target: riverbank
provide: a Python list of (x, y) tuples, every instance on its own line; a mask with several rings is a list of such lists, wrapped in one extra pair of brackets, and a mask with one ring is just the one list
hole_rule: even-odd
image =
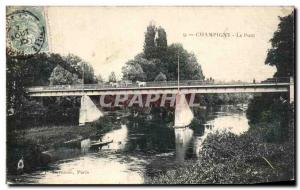
[[(72, 125), (60, 126), (43, 126), (9, 131), (8, 136), (10, 137), (7, 143), (7, 169), (8, 173), (15, 174), (18, 172), (16, 167), (19, 160), (23, 157), (25, 165), (22, 171), (27, 172), (34, 171), (39, 168), (43, 168), (47, 167), (49, 163), (72, 156), (73, 153), (77, 155), (81, 153), (80, 146), (81, 141), (85, 139), (98, 140), (106, 133), (114, 129), (120, 128), (120, 121), (117, 121), (111, 117), (107, 116), (102, 118), (95, 122), (84, 126), (76, 126)], [(70, 152), (67, 154), (63, 154), (60, 152)], [(69, 148), (73, 150), (68, 151)]]
[(23, 158), (25, 164), (22, 171), (26, 172), (30, 172), (35, 170), (38, 168), (43, 168), (48, 166), (48, 164), (54, 160), (52, 157), (47, 154), (42, 153), (57, 147), (61, 147), (65, 142), (76, 139), (76, 140), (80, 140), (91, 136), (97, 134), (97, 128), (93, 126), (86, 126), (44, 126), (19, 130), (10, 131), (10, 136), (14, 136), (7, 142), (7, 168), (8, 172), (13, 174), (17, 172), (17, 164), (20, 159)]
[[(207, 139), (203, 142), (201, 151), (197, 160), (192, 160), (187, 162), (181, 167), (173, 169), (154, 177), (146, 177), (145, 183), (152, 184), (242, 184), (263, 183), (281, 181), (286, 181), (294, 179), (294, 146), (293, 135), (288, 136), (291, 137), (282, 143), (269, 143), (264, 141), (261, 131), (255, 130), (251, 130), (239, 136), (230, 133), (224, 134), (219, 133), (208, 135)], [(291, 124), (291, 129), (294, 124)]]
[(96, 127), (87, 125), (88, 126), (47, 126), (36, 128), (27, 129), (23, 130), (17, 131), (17, 136), (25, 141), (32, 141), (36, 144), (40, 145), (42, 151), (45, 151), (49, 149), (64, 143), (65, 142), (76, 139), (83, 139), (91, 136), (97, 134), (97, 129)]

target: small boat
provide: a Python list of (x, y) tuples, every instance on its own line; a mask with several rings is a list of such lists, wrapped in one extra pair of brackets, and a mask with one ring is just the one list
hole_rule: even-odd
[(247, 106), (239, 106), (237, 109), (241, 111), (246, 111), (247, 110)]
[(113, 140), (110, 141), (102, 142), (97, 141), (92, 143), (91, 144), (90, 149), (95, 150), (97, 150), (103, 146), (107, 145), (113, 142)]

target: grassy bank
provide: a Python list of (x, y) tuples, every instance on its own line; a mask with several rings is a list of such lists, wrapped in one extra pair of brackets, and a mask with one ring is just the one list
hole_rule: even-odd
[(41, 146), (42, 150), (46, 150), (55, 146), (74, 139), (82, 139), (92, 136), (90, 135), (95, 135), (97, 132), (97, 128), (93, 126), (87, 125), (89, 126), (47, 126), (36, 128), (27, 129), (23, 130), (17, 131), (17, 136), (24, 141), (32, 141), (37, 144)]
[(203, 147), (197, 160), (187, 162), (184, 166), (162, 173), (155, 177), (146, 177), (146, 183), (155, 184), (237, 184), (260, 183), (264, 183), (274, 181), (285, 181), (293, 179), (294, 175), (294, 146), (293, 135), (290, 135), (286, 141), (281, 143), (268, 143), (264, 141), (262, 131), (255, 130), (251, 130), (241, 136), (237, 136), (232, 134), (210, 134), (203, 144)]
[(22, 143), (26, 144), (26, 143), (30, 142), (39, 146), (40, 150), (44, 151), (57, 146), (61, 145), (66, 142), (72, 140), (77, 140), (75, 139), (81, 140), (87, 138), (95, 137), (98, 138), (102, 135), (112, 130), (120, 127), (120, 122), (115, 121), (112, 117), (102, 117), (98, 121), (88, 124), (84, 126), (73, 125), (59, 126), (43, 126), (12, 131), (14, 138), (12, 138), (17, 144)]
[(24, 171), (32, 171), (38, 168), (47, 167), (48, 163), (55, 161), (53, 155), (42, 153), (46, 151), (64, 147), (70, 147), (71, 143), (75, 144), (80, 153), (80, 141), (84, 139), (89, 138), (97, 140), (104, 134), (112, 130), (120, 127), (120, 122), (116, 121), (111, 117), (103, 117), (96, 122), (82, 126), (76, 126), (72, 125), (64, 126), (42, 126), (31, 128), (12, 130), (8, 131), (7, 152), (7, 169), (9, 173), (16, 173), (16, 167), (19, 160), (23, 157), (25, 164)]
[(37, 168), (46, 167), (53, 159), (46, 154), (41, 153), (56, 147), (60, 147), (64, 142), (75, 139), (83, 139), (88, 137), (97, 133), (97, 127), (87, 126), (82, 127), (76, 126), (44, 126), (42, 127), (28, 128), (26, 129), (10, 131), (8, 135), (9, 137), (7, 143), (7, 169), (8, 173), (13, 174), (17, 172), (17, 164), (20, 159), (23, 158), (25, 164), (24, 171), (28, 172), (36, 170)]

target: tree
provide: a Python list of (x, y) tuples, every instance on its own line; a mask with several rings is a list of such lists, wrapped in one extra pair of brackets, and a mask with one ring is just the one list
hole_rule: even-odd
[(122, 66), (123, 79), (127, 80), (136, 81), (142, 81), (146, 79), (145, 74), (141, 66), (141, 63), (138, 61), (142, 59), (135, 59), (127, 62), (123, 68)]
[(49, 76), (50, 85), (68, 85), (79, 83), (80, 80), (76, 74), (72, 74), (72, 73), (66, 70), (59, 65), (57, 66), (56, 66), (51, 74), (50, 78)]
[(186, 51), (181, 44), (171, 44), (168, 48), (166, 55), (162, 60), (163, 66), (166, 71), (166, 75), (169, 81), (170, 80), (177, 80), (177, 78), (178, 68), (177, 70), (178, 58), (179, 58), (180, 80), (203, 80), (204, 76), (200, 65), (197, 61), (195, 55)]
[(294, 76), (294, 66), (295, 62), (294, 57), (295, 46), (294, 41), (295, 40), (294, 33), (294, 12), (291, 13), (291, 14), (285, 17), (279, 17), (280, 21), (278, 28), (275, 32), (273, 37), (270, 41), (272, 45), (272, 48), (268, 50), (267, 59), (266, 57), (265, 64), (271, 65), (276, 67), (277, 71), (274, 76), (277, 77), (287, 77)]
[(110, 72), (112, 73), (109, 75), (109, 77), (108, 81), (111, 82), (116, 82), (117, 81), (116, 76), (114, 72)]
[(156, 47), (155, 40), (156, 32), (156, 28), (154, 24), (150, 23), (150, 24), (147, 28), (147, 30), (145, 34), (144, 49), (145, 58), (147, 59), (151, 59), (156, 57)]
[(104, 80), (101, 74), (98, 74), (96, 78), (97, 78), (98, 85), (99, 84), (104, 83)]
[[(287, 132), (290, 126), (289, 121), (293, 119), (290, 111), (291, 107), (288, 103), (288, 99), (287, 94), (280, 94), (264, 94), (259, 97), (254, 97), (249, 104), (247, 112), (247, 116), (249, 119), (251, 124), (250, 127), (255, 128), (257, 124), (261, 124), (258, 126), (264, 126), (265, 123), (270, 124), (265, 128), (269, 131), (265, 132), (266, 136), (266, 140), (270, 141), (270, 139), (277, 141), (281, 141), (287, 138)], [(274, 77), (287, 77), (294, 76), (294, 11), (291, 14), (285, 17), (279, 17), (280, 21), (278, 28), (275, 32), (273, 37), (270, 41), (272, 44), (272, 48), (268, 50), (267, 59), (266, 57), (265, 64), (275, 66), (277, 70)]]
[(164, 73), (164, 74), (168, 80), (177, 80), (177, 70), (178, 56), (179, 54), (180, 72), (180, 80), (202, 80), (205, 78), (202, 72), (202, 68), (198, 62), (195, 55), (186, 51), (181, 44), (171, 44), (169, 47), (167, 44), (167, 35), (165, 31), (161, 26), (157, 29), (152, 23), (147, 27), (147, 31), (145, 34), (144, 52), (139, 54), (132, 60), (128, 61), (122, 69), (123, 77), (125, 79), (134, 80), (140, 80), (153, 81), (160, 72)]
[(84, 83), (87, 84), (92, 84), (97, 83), (97, 79), (94, 74), (94, 71), (92, 66), (85, 62), (82, 62), (80, 63), (81, 73), (83, 68), (84, 74)]
[(84, 61), (79, 57), (75, 55), (70, 54), (62, 59), (64, 59), (64, 60), (61, 64), (60, 62), (60, 66), (64, 66), (64, 68), (74, 74), (77, 74), (78, 78), (80, 78), (82, 83), (82, 78), (84, 75), (84, 83), (86, 84), (90, 84), (97, 83), (96, 77), (95, 77), (93, 68), (91, 65)]
[(63, 65), (61, 62), (60, 66), (65, 65), (66, 65), (66, 68), (65, 69), (75, 74), (76, 73), (81, 75), (78, 77), (82, 77), (81, 74), (82, 74), (82, 70), (83, 60), (79, 57), (75, 55), (71, 54), (68, 54), (67, 56), (63, 58), (64, 62)]
[(167, 44), (167, 35), (165, 31), (161, 26), (157, 28), (153, 23), (149, 23), (151, 24), (147, 27), (147, 30), (145, 34), (144, 51), (145, 58), (149, 60), (154, 59), (160, 59), (164, 57), (167, 50), (168, 45)]
[(20, 111), (24, 105), (24, 102), (26, 97), (25, 88), (31, 86), (38, 86), (49, 85), (49, 77), (56, 63), (62, 60), (62, 57), (57, 54), (52, 54), (40, 53), (28, 59), (16, 59), (7, 57), (6, 67), (7, 91), (7, 109), (8, 115), (15, 115), (22, 114)]
[[(76, 121), (78, 116), (78, 111), (80, 103), (80, 99), (76, 97), (63, 97), (59, 98), (53, 97), (43, 98), (43, 104), (39, 104), (26, 95), (26, 87), (35, 86), (43, 86), (51, 84), (53, 85), (58, 84), (75, 84), (83, 81), (78, 76), (82, 71), (83, 67), (86, 73), (85, 78), (85, 82), (93, 82), (94, 78), (93, 69), (89, 64), (82, 61), (79, 57), (72, 55), (65, 57), (58, 54), (52, 54), (40, 53), (28, 59), (16, 59), (8, 57), (6, 65), (7, 65), (7, 112), (8, 120), (14, 122), (9, 124), (10, 129), (17, 126), (31, 125), (32, 123), (28, 122), (28, 117), (25, 122), (22, 122), (24, 118), (30, 115), (30, 113), (35, 113), (40, 114), (35, 118), (42, 118), (44, 114), (43, 120), (48, 118), (49, 122), (53, 122), (57, 121), (64, 116), (69, 117), (68, 120), (63, 120), (64, 123), (72, 120), (69, 118), (76, 118), (72, 121)], [(44, 110), (42, 111), (36, 111), (35, 109)], [(64, 106), (64, 110), (60, 108)], [(52, 119), (56, 117), (56, 120)]]
[(167, 42), (167, 35), (164, 29), (160, 26), (157, 30), (157, 38), (155, 39), (156, 45), (157, 58), (162, 59), (165, 55), (168, 47)]

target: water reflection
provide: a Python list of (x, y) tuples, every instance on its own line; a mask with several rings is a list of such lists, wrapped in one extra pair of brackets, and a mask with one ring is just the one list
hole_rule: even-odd
[(125, 148), (127, 152), (135, 153), (140, 152), (138, 153), (153, 154), (164, 153), (174, 151), (175, 145), (175, 137), (173, 128), (168, 127), (168, 123), (157, 121), (135, 120), (130, 120), (128, 124), (128, 142)]
[[(127, 158), (126, 162), (122, 161), (122, 156), (98, 154), (89, 154), (78, 159), (70, 160), (59, 164), (59, 170), (48, 171), (41, 175), (39, 175), (38, 183), (49, 184), (54, 184), (58, 183), (63, 184), (119, 184), (143, 183), (142, 170), (142, 168), (138, 166), (139, 161), (135, 159), (131, 160)], [(135, 170), (132, 170), (132, 165), (134, 164)]]
[[(121, 128), (107, 133), (101, 138), (102, 142), (111, 141), (113, 142), (102, 147), (100, 151), (96, 153), (91, 153), (83, 155), (80, 157), (62, 161), (56, 164), (60, 167), (57, 169), (43, 173), (38, 173), (36, 179), (38, 183), (49, 184), (54, 184), (58, 183), (67, 184), (75, 184), (79, 183), (86, 184), (136, 184), (143, 183), (142, 171), (143, 169), (142, 165), (145, 165), (145, 160), (130, 156), (118, 155), (110, 150), (120, 150), (124, 149), (127, 142), (128, 130), (126, 125), (121, 125)], [(86, 153), (91, 144), (90, 139), (81, 140), (81, 151)]]
[(217, 116), (215, 119), (207, 121), (203, 126), (204, 130), (204, 131), (203, 135), (194, 137), (194, 141), (193, 146), (194, 152), (197, 157), (200, 153), (202, 148), (202, 144), (209, 134), (218, 132), (225, 133), (230, 132), (236, 135), (240, 135), (249, 130), (248, 120), (245, 113), (232, 113), (220, 112), (216, 112)]
[(121, 125), (121, 128), (119, 129), (114, 130), (104, 135), (102, 139), (103, 142), (107, 142), (112, 141), (112, 143), (110, 143), (102, 147), (102, 149), (110, 149), (117, 150), (124, 149), (127, 142), (128, 130), (126, 125)]
[[(58, 183), (82, 183), (91, 184), (112, 183), (116, 184), (120, 183), (124, 184), (129, 183), (143, 183), (143, 175), (155, 174), (174, 167), (178, 163), (182, 163), (190, 157), (196, 157), (201, 151), (203, 142), (210, 133), (221, 132), (230, 132), (239, 135), (248, 130), (248, 121), (244, 112), (238, 112), (234, 111), (229, 107), (219, 108), (221, 109), (207, 110), (203, 113), (197, 115), (200, 122), (190, 128), (170, 128), (168, 123), (159, 121), (148, 121), (144, 119), (139, 119), (128, 120), (125, 125), (121, 125), (121, 128), (109, 132), (102, 137), (102, 142), (113, 142), (104, 146), (97, 152), (87, 151), (92, 142), (88, 139), (81, 141), (80, 146), (75, 151), (77, 156), (67, 157), (73, 159), (65, 159), (53, 164), (55, 169), (47, 171), (43, 171), (37, 172), (28, 176), (23, 176), (23, 180), (26, 182), (53, 184)], [(60, 155), (71, 155), (71, 153), (64, 149), (63, 152), (59, 152)], [(80, 155), (80, 149), (85, 153)]]
[(85, 139), (80, 142), (81, 144), (80, 143), (81, 147), (81, 152), (84, 153), (88, 152), (91, 146), (91, 140), (89, 139)]
[(175, 134), (176, 148), (176, 159), (179, 163), (183, 163), (185, 159), (186, 152), (189, 145), (193, 136), (193, 130), (187, 127), (183, 127), (185, 128), (175, 128), (174, 130)]
[(214, 126), (210, 128), (212, 129), (207, 130), (210, 132), (221, 131), (226, 132), (230, 132), (234, 134), (239, 135), (245, 132), (249, 129), (248, 120), (245, 113), (241, 113), (243, 114), (236, 114), (226, 115), (218, 117), (213, 120), (207, 122), (208, 126)]

